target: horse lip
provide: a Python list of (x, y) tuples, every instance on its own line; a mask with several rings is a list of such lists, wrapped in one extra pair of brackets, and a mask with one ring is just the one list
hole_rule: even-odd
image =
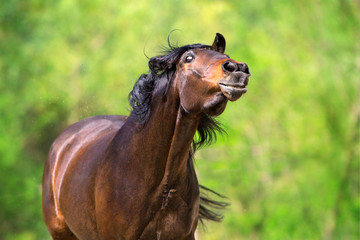
[(222, 86), (232, 88), (238, 89), (242, 89), (246, 87), (246, 85), (242, 83), (229, 83), (219, 82), (219, 85)]
[(246, 85), (242, 83), (229, 83), (219, 82), (219, 86), (221, 91), (230, 101), (234, 101), (238, 99), (244, 94), (247, 92), (247, 88), (245, 87)]
[(238, 79), (242, 77), (247, 78), (249, 78), (251, 75), (250, 71), (249, 73), (241, 72), (234, 72), (227, 74), (235, 78), (239, 78)]

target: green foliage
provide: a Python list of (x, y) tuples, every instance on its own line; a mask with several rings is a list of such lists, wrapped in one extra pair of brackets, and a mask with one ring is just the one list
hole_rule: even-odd
[(180, 29), (172, 33), (171, 40), (179, 44), (200, 43), (211, 44), (216, 32), (222, 33), (227, 39), (227, 52), (232, 58), (247, 62), (252, 73), (248, 93), (236, 103), (230, 103), (220, 119), (229, 135), (220, 137), (216, 145), (198, 151), (196, 163), (201, 183), (227, 196), (232, 204), (225, 213), (224, 223), (208, 224), (205, 231), (200, 228), (199, 233), (201, 239), (360, 239), (360, 189), (359, 175), (360, 73), (360, 8), (356, 1), (347, 0), (313, 1), (207, 1), (203, 0), (177, 1), (106, 1), (92, 0), (76, 1), (9, 0), (0, 2), (0, 239), (50, 239), (41, 217), (41, 181), (43, 164), (52, 141), (68, 125), (85, 117), (102, 114), (128, 114), (127, 96), (138, 76), (147, 70), (147, 59), (144, 55), (152, 56), (157, 54), (171, 30)]

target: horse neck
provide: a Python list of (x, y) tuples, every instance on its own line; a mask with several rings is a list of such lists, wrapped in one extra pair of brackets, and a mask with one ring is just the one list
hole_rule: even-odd
[(188, 169), (188, 162), (191, 144), (200, 121), (200, 118), (194, 118), (182, 111), (180, 103), (179, 95), (176, 89), (176, 81), (173, 81), (165, 97), (166, 101), (161, 97), (154, 97), (151, 104), (151, 111), (149, 119), (145, 126), (139, 133), (136, 140), (141, 148), (137, 156), (140, 154), (144, 155), (140, 159), (146, 159), (146, 163), (142, 162), (142, 164), (149, 171), (153, 171), (153, 176), (157, 178), (156, 182), (164, 184), (167, 186), (177, 184), (179, 180), (187, 179)]
[(189, 117), (179, 106), (178, 110), (175, 127), (172, 138), (171, 144), (168, 155), (166, 161), (166, 165), (164, 177), (163, 181), (167, 184), (170, 184), (179, 180), (180, 179), (185, 179), (186, 174), (188, 174), (188, 166), (187, 161), (191, 160), (189, 156), (191, 145), (193, 139), (200, 121), (200, 119)]

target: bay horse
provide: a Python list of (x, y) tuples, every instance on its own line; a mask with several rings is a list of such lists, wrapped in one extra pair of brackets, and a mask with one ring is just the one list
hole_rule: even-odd
[[(134, 240), (143, 239), (171, 240), (176, 239), (194, 239), (194, 235), (199, 219), (220, 220), (221, 216), (212, 211), (210, 207), (224, 207), (225, 205), (200, 195), (200, 189), (194, 168), (193, 159), (195, 150), (215, 138), (215, 131), (222, 131), (217, 121), (213, 118), (223, 112), (228, 102), (237, 100), (245, 93), (250, 74), (247, 64), (230, 59), (225, 53), (225, 38), (217, 33), (213, 45), (193, 44), (175, 48), (169, 43), (170, 50), (163, 55), (154, 57), (149, 60), (149, 72), (140, 76), (129, 95), (129, 101), (132, 108), (130, 116), (112, 115), (97, 116), (85, 119), (72, 125), (59, 135), (52, 145), (44, 169), (42, 207), (44, 220), (53, 239), (109, 240), (114, 239)], [(212, 191), (202, 186), (204, 190)], [(199, 136), (194, 138), (197, 131)]]

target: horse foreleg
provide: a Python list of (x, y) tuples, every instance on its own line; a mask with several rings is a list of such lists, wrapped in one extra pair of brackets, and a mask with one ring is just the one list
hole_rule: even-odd
[(49, 231), (51, 235), (54, 240), (78, 240), (78, 238), (74, 235), (65, 222), (64, 218), (59, 208), (55, 202), (55, 200), (50, 182), (46, 177), (48, 176), (45, 175), (43, 187), (43, 217)]

